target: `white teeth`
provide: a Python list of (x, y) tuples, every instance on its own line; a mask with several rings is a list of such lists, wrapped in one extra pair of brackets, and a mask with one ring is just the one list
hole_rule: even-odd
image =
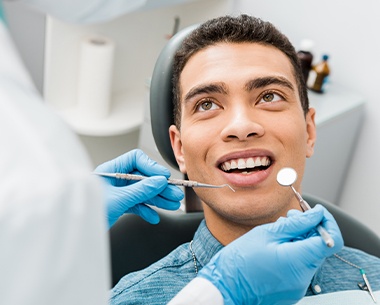
[(270, 159), (267, 157), (250, 157), (246, 159), (241, 158), (228, 161), (224, 162), (221, 166), (222, 170), (227, 171), (231, 169), (238, 169), (253, 168), (259, 166), (266, 166), (270, 165)]
[(233, 169), (239, 168), (238, 167), (237, 162), (234, 160), (232, 160), (230, 164), (230, 168)]
[(244, 159), (238, 159), (238, 169), (242, 169), (246, 168), (246, 163)]
[(255, 166), (261, 166), (262, 164), (261, 163), (261, 159), (260, 158), (256, 158), (255, 162)]
[(248, 158), (246, 164), (247, 168), (254, 168), (255, 166), (255, 162), (253, 158)]

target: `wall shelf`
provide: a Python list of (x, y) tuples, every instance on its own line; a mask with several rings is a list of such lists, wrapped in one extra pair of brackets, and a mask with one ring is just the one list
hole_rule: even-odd
[(320, 94), (309, 91), (310, 106), (316, 109), (317, 139), (314, 154), (310, 159), (307, 159), (305, 172), (302, 189), (305, 193), (315, 194), (333, 203), (339, 203), (341, 195), (347, 174), (357, 142), (364, 116), (366, 99), (350, 89), (335, 83), (331, 83), (326, 93)]
[(60, 112), (62, 116), (75, 132), (82, 135), (91, 136), (110, 136), (121, 135), (135, 130), (139, 128), (143, 121), (143, 96), (137, 94), (133, 95), (129, 94), (122, 94), (114, 97), (112, 101), (111, 111), (107, 117), (103, 118), (92, 118), (87, 116), (82, 112), (79, 111), (78, 107), (73, 106), (62, 109)]
[[(144, 118), (144, 105), (147, 98), (147, 86), (146, 81), (151, 75), (154, 65), (159, 53), (167, 42), (167, 35), (172, 34), (175, 17), (180, 17), (180, 29), (229, 12), (232, 0), (209, 0), (205, 1), (195, 0), (148, 0), (144, 9), (127, 14), (109, 22), (90, 25), (76, 25), (63, 22), (51, 17), (47, 18), (46, 28), (44, 86), (44, 97), (48, 104), (59, 113), (77, 134), (86, 136), (101, 137), (108, 137), (126, 134), (137, 130), (142, 126)], [(77, 106), (78, 69), (80, 60), (80, 47), (82, 39), (89, 36), (103, 36), (113, 40), (115, 44), (113, 79), (111, 91), (111, 112), (105, 119), (92, 119), (90, 115), (80, 112)]]

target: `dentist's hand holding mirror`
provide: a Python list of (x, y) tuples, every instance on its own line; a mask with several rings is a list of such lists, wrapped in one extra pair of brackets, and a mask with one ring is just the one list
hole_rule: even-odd
[[(285, 186), (289, 186), (292, 190), (297, 198), (303, 211), (310, 210), (311, 208), (310, 206), (294, 188), (293, 185), (297, 179), (297, 174), (296, 172), (293, 168), (287, 167), (281, 169), (278, 173), (277, 177), (277, 181), (280, 185)], [(317, 228), (318, 231), (328, 247), (333, 247), (334, 245), (334, 241), (330, 235), (325, 229), (322, 225), (318, 225)]]
[[(286, 305), (294, 304), (303, 297), (315, 273), (326, 258), (340, 251), (343, 246), (343, 240), (338, 226), (332, 215), (322, 205), (317, 205), (313, 208), (303, 212), (293, 210), (289, 211), (287, 217), (282, 217), (275, 222), (258, 226), (229, 244), (214, 256), (210, 263), (200, 270), (198, 276), (209, 280), (222, 293), (225, 305), (242, 304), (269, 304)], [(321, 236), (317, 234), (316, 229), (322, 222), (330, 237), (336, 242), (327, 247)], [(293, 175), (290, 171), (288, 173), (284, 172), (280, 175), (280, 182), (289, 182)]]

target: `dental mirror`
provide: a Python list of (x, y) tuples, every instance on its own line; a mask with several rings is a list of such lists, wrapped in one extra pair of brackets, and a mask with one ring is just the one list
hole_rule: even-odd
[(280, 170), (277, 175), (277, 181), (280, 185), (285, 186), (291, 186), (297, 179), (297, 175), (296, 171), (292, 168), (288, 167), (285, 167)]
[[(292, 184), (297, 180), (297, 174), (295, 170), (293, 168), (285, 167), (280, 170), (277, 175), (277, 182), (282, 186), (289, 186), (298, 200), (301, 207), (303, 211), (310, 210), (311, 208), (310, 206), (295, 189)], [(318, 225), (317, 230), (321, 236), (328, 247), (333, 247), (334, 245), (334, 241), (330, 235), (322, 225)]]

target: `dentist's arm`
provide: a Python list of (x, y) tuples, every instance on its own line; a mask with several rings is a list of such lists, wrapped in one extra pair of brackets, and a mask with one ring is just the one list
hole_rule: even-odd
[[(303, 297), (316, 271), (326, 258), (339, 251), (343, 246), (343, 240), (337, 224), (331, 214), (323, 206), (318, 205), (314, 208), (304, 213), (289, 213), (288, 218), (281, 218), (274, 223), (263, 225), (255, 228), (230, 244), (223, 249), (199, 272), (198, 277), (185, 287), (169, 304), (174, 305), (197, 304), (197, 305), (216, 304), (234, 305), (243, 304), (257, 305), (262, 304), (285, 305), (297, 303)], [(335, 240), (335, 246), (331, 248), (327, 247), (320, 236), (315, 233), (316, 226), (321, 223)]]

